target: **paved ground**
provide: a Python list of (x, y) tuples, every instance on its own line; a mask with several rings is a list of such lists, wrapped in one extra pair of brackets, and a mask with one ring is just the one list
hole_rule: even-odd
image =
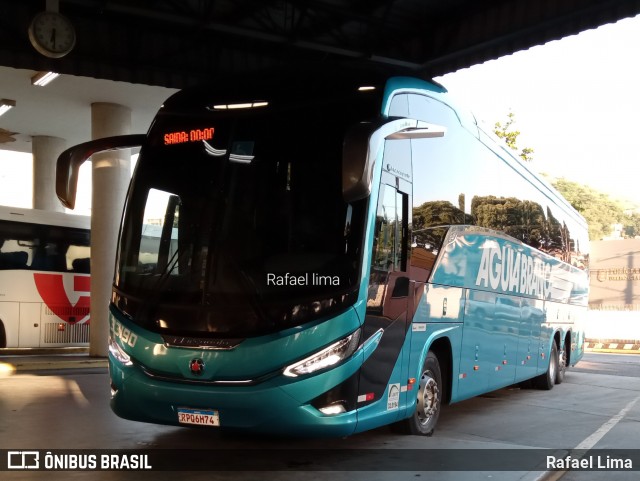
[[(640, 415), (640, 356), (631, 355), (587, 353), (580, 364), (569, 371), (565, 382), (551, 391), (504, 389), (444, 408), (436, 434), (433, 438), (397, 435), (387, 427), (342, 439), (293, 440), (246, 435), (229, 436), (217, 431), (160, 426), (123, 420), (113, 415), (108, 407), (109, 393), (107, 373), (105, 367), (86, 368), (83, 363), (90, 360), (86, 354), (68, 354), (63, 357), (35, 356), (28, 362), (23, 358), (4, 358), (5, 365), (24, 368), (48, 364), (49, 369), (21, 370), (0, 377), (0, 450), (39, 449), (47, 451), (63, 449), (79, 452), (89, 449), (121, 449), (131, 452), (175, 453), (176, 448), (188, 450), (181, 466), (218, 459), (242, 467), (246, 459), (246, 470), (218, 471), (210, 467), (207, 471), (132, 473), (116, 471), (88, 473), (76, 472), (0, 473), (2, 480), (29, 480), (64, 481), (73, 479), (156, 481), (165, 479), (241, 481), (259, 479), (347, 481), (400, 481), (421, 479), (473, 481), (551, 480), (563, 475), (563, 481), (599, 480), (625, 481), (638, 479), (638, 472), (549, 472), (543, 466), (525, 471), (485, 470), (467, 471), (479, 454), (504, 456), (504, 461), (541, 449), (563, 455), (576, 447), (614, 450), (640, 446), (640, 436), (637, 429)], [(423, 471), (418, 466), (445, 462), (451, 454), (459, 465), (459, 471)], [(263, 469), (267, 462), (276, 463), (276, 469)]]

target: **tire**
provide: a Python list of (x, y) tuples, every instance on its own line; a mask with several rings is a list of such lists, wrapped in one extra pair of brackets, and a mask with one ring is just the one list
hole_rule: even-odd
[(534, 384), (536, 388), (543, 390), (551, 390), (553, 387), (556, 381), (558, 371), (559, 361), (558, 350), (555, 341), (552, 341), (551, 350), (549, 360), (549, 365), (547, 371), (543, 374), (535, 378), (534, 379)]
[(565, 349), (558, 352), (558, 366), (556, 374), (555, 383), (556, 385), (561, 384), (564, 380), (567, 367), (566, 344), (565, 342)]
[(0, 320), (0, 348), (5, 348), (7, 347), (6, 342), (6, 335), (3, 323)]
[(416, 410), (411, 417), (401, 421), (396, 425), (397, 429), (406, 434), (429, 436), (433, 434), (440, 414), (443, 391), (442, 377), (439, 363), (435, 354), (430, 351), (427, 356), (424, 363), (418, 385)]

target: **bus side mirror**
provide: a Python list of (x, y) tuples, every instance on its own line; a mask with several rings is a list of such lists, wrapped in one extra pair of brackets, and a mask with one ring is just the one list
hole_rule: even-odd
[(357, 124), (347, 132), (343, 148), (342, 179), (343, 198), (348, 203), (367, 197), (370, 193), (374, 164), (379, 152), (386, 140), (419, 139), (441, 137), (445, 135), (446, 128), (441, 126), (407, 118), (394, 118)]
[(370, 194), (373, 162), (370, 158), (369, 146), (371, 136), (377, 127), (377, 124), (367, 123), (360, 123), (351, 128), (346, 135), (343, 147), (342, 172), (342, 180), (343, 198), (348, 203), (364, 198)]
[(80, 166), (95, 153), (112, 150), (128, 148), (141, 146), (147, 136), (142, 134), (140, 135), (128, 135), (108, 137), (87, 142), (74, 146), (61, 153), (57, 160), (56, 175), (56, 193), (59, 199), (64, 206), (71, 209), (75, 207), (78, 177)]

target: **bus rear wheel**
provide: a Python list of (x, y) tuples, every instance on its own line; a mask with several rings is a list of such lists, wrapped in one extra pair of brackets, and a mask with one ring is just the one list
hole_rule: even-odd
[(535, 378), (534, 379), (534, 384), (536, 388), (543, 390), (551, 390), (555, 384), (559, 368), (559, 360), (558, 349), (555, 341), (553, 341), (549, 358), (549, 365), (547, 371), (543, 374)]
[(400, 422), (398, 426), (401, 430), (407, 434), (430, 436), (433, 434), (440, 412), (442, 397), (443, 396), (441, 372), (439, 363), (435, 354), (430, 351), (427, 356), (424, 363), (418, 386), (416, 409), (412, 416)]
[(565, 349), (560, 350), (558, 353), (558, 366), (556, 374), (555, 383), (556, 385), (561, 384), (564, 380), (565, 375), (567, 367), (567, 362), (566, 343), (565, 345)]

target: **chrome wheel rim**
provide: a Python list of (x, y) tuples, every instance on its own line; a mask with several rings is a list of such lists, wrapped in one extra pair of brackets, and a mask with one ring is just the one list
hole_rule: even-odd
[(437, 383), (430, 372), (423, 373), (420, 380), (418, 398), (417, 416), (421, 425), (426, 425), (437, 413), (439, 402), (439, 388)]
[[(549, 376), (553, 383), (554, 380), (555, 382), (557, 367), (558, 359), (558, 355), (554, 356), (552, 355), (550, 360), (549, 371)], [(553, 350), (552, 353), (553, 355)]]
[(559, 356), (559, 365), (558, 369), (562, 372), (565, 368), (566, 370), (566, 351), (562, 350), (564, 351), (560, 351)]

